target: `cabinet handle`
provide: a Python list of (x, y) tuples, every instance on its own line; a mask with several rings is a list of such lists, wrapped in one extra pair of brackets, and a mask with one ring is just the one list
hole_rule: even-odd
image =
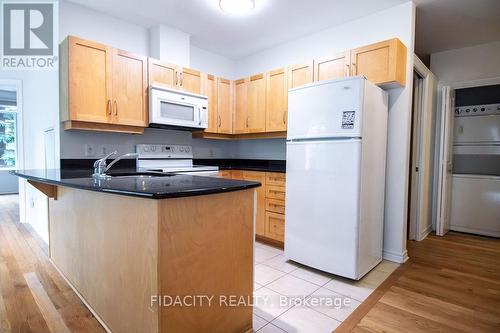
[(180, 86), (183, 86), (183, 72), (180, 72)]
[(285, 112), (283, 114), (283, 124), (286, 124), (287, 112), (289, 111), (285, 110)]
[(346, 66), (345, 71), (345, 75), (346, 77), (350, 76), (350, 65), (348, 64), (344, 65)]
[(352, 67), (351, 71), (351, 75), (357, 75), (356, 70), (356, 63), (352, 63), (351, 65)]
[(117, 116), (118, 116), (118, 105), (116, 100), (114, 100), (114, 104), (115, 110), (114, 115)]
[(108, 99), (107, 104), (107, 114), (110, 115), (112, 114), (112, 112), (111, 99)]
[(246, 120), (246, 128), (250, 127), (249, 126), (249, 118), (247, 115)]
[(176, 75), (175, 86), (178, 86), (179, 82), (179, 73), (180, 72), (176, 71)]
[(222, 116), (218, 115), (218, 126), (220, 129), (221, 125), (221, 117)]

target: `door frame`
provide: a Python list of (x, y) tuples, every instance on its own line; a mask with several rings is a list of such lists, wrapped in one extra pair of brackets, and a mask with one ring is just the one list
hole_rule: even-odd
[[(437, 79), (427, 66), (414, 54), (414, 72), (422, 78), (420, 106), (418, 117), (418, 123), (415, 128), (413, 113), (412, 116), (412, 131), (416, 131), (415, 137), (418, 141), (414, 146), (419, 147), (418, 152), (414, 155), (419, 162), (418, 165), (419, 170), (417, 174), (414, 165), (410, 165), (410, 183), (413, 179), (417, 180), (411, 185), (411, 191), (408, 191), (408, 239), (413, 240), (422, 241), (432, 230), (432, 206), (433, 188), (432, 188), (434, 169), (434, 140), (436, 121), (436, 107)], [(413, 215), (409, 213), (414, 209)]]
[[(22, 80), (14, 79), (8, 79), (0, 78), (0, 86), (9, 86), (17, 88), (16, 89), (17, 119), (16, 120), (16, 169), (24, 169), (25, 165), (24, 133), (23, 104), (23, 91)], [(19, 179), (19, 197), (20, 217), (20, 221), (26, 221), (25, 201), (25, 181)]]

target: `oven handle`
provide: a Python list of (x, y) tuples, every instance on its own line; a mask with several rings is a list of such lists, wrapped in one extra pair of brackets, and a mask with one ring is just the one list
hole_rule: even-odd
[(198, 121), (199, 119), (198, 125), (202, 126), (201, 125), (202, 123), (201, 114), (201, 107), (198, 106)]

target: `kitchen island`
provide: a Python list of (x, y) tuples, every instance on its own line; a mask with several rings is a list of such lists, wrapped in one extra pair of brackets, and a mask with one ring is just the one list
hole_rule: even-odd
[(253, 287), (254, 193), (260, 183), (254, 182), (185, 175), (125, 175), (96, 180), (90, 176), (62, 170), (20, 170), (12, 173), (26, 180), (49, 197), (49, 254), (52, 262), (86, 304), (110, 332), (244, 332), (252, 329), (252, 303), (231, 303), (230, 299), (251, 300)]

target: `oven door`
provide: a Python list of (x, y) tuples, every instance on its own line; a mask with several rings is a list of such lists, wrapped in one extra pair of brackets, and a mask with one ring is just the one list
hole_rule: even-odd
[(150, 125), (155, 126), (177, 127), (194, 128), (203, 128), (202, 115), (202, 106), (198, 103), (197, 99), (190, 96), (185, 96), (178, 94), (154, 89), (151, 91), (150, 110)]

